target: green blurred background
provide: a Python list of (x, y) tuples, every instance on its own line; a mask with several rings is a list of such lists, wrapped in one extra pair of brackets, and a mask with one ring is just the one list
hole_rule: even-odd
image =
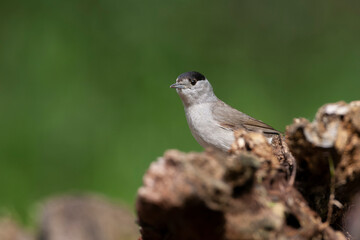
[(185, 151), (202, 151), (188, 129), (181, 101), (175, 91), (169, 87), (182, 72), (193, 70), (203, 72), (212, 83), (218, 97), (233, 106), (283, 131), (294, 117), (306, 117), (312, 119), (316, 111), (322, 104), (341, 100), (350, 101), (360, 98), (360, 1), (321, 1), (238, 1), (202, 1), (198, 0), (166, 1), (65, 0), (43, 1), (13, 0), (0, 3), (0, 170), (0, 209), (13, 212), (25, 220), (32, 205), (50, 195), (73, 191), (85, 191), (98, 192), (118, 201), (123, 201), (133, 208), (137, 188), (141, 185), (142, 176), (150, 164), (167, 149), (176, 148)]

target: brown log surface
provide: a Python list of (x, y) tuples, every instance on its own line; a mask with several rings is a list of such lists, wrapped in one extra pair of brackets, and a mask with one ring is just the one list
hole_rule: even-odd
[[(183, 153), (176, 150), (170, 150), (150, 166), (144, 177), (143, 185), (138, 191), (137, 203), (136, 207), (143, 240), (165, 239), (169, 240), (188, 239), (336, 239), (355, 239), (356, 221), (353, 213), (360, 210), (356, 200), (359, 192), (360, 154), (360, 102), (345, 103), (341, 102), (327, 105), (320, 108), (313, 123), (303, 119), (296, 119), (286, 132), (286, 142), (281, 138), (275, 140), (271, 146), (261, 133), (252, 133), (241, 130), (235, 133), (236, 140), (228, 154), (216, 152), (210, 149), (202, 153)], [(293, 178), (296, 169), (295, 183)]]

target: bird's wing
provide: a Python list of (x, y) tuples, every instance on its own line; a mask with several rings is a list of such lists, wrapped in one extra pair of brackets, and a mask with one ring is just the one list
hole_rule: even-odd
[(218, 122), (221, 127), (228, 129), (233, 131), (240, 128), (244, 128), (249, 131), (262, 132), (268, 134), (279, 134), (279, 132), (270, 126), (239, 111), (233, 108), (221, 101), (218, 101), (212, 105), (212, 111), (214, 119)]

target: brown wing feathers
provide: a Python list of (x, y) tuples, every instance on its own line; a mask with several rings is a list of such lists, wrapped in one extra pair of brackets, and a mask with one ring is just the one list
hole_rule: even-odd
[(249, 131), (254, 131), (266, 133), (271, 134), (279, 134), (279, 132), (270, 126), (241, 112), (231, 107), (220, 100), (214, 104), (212, 108), (213, 116), (217, 122), (218, 121), (219, 125), (227, 129), (234, 130), (241, 128), (244, 128)]

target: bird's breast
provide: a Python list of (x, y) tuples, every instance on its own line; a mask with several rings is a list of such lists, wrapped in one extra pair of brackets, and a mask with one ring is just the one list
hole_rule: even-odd
[(192, 105), (192, 106), (185, 108), (186, 116), (192, 134), (199, 144), (205, 147), (211, 147), (227, 151), (230, 147), (234, 140), (234, 136), (233, 131), (225, 129), (218, 124), (216, 120), (212, 116), (211, 103), (204, 103), (202, 104)]

